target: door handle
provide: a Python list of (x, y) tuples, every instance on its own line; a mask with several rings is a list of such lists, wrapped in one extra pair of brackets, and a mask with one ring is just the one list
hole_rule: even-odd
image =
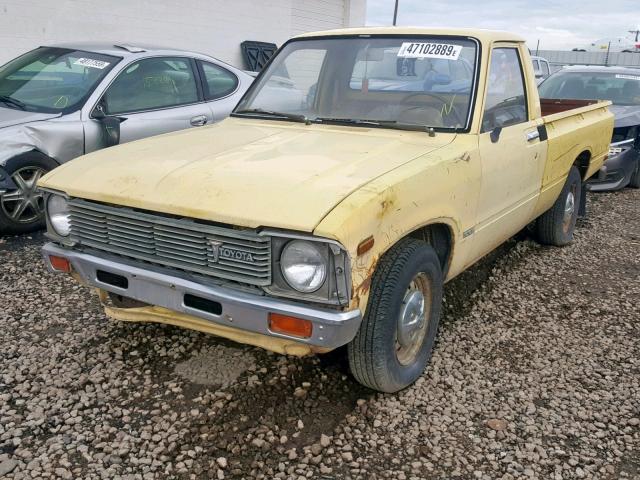
[(191, 118), (190, 123), (193, 126), (201, 126), (205, 125), (208, 121), (207, 117), (204, 115), (200, 115)]
[(528, 142), (531, 142), (539, 138), (540, 136), (540, 134), (538, 130), (534, 130), (526, 133), (526, 138)]

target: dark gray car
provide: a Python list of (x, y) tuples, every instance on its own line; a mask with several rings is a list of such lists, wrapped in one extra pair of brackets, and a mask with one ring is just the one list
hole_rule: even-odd
[(614, 104), (609, 109), (616, 115), (612, 141), (609, 152), (609, 156), (602, 171), (588, 182), (588, 188), (593, 191), (617, 190), (625, 187), (640, 188), (640, 69), (617, 67), (582, 66), (578, 67), (566, 67), (552, 75), (539, 85), (540, 98), (552, 99), (609, 100)]
[(42, 197), (35, 187), (37, 181), (44, 173), (73, 158), (112, 145), (168, 132), (215, 122), (227, 117), (253, 80), (251, 76), (214, 58), (193, 52), (152, 47), (105, 44), (72, 44), (37, 48), (0, 67), (0, 233), (20, 233), (38, 228), (42, 221)]

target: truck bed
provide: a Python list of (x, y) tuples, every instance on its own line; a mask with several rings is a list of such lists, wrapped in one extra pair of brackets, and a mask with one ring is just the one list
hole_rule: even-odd
[(608, 109), (610, 101), (541, 99), (542, 118), (548, 141), (548, 154), (542, 185), (543, 201), (544, 207), (550, 206), (562, 187), (571, 166), (579, 159), (579, 164), (582, 168), (581, 173), (585, 181), (601, 168), (607, 156), (613, 125), (613, 115)]
[(547, 99), (541, 98), (540, 100), (542, 116), (546, 116), (591, 105), (598, 103), (598, 100), (565, 99)]

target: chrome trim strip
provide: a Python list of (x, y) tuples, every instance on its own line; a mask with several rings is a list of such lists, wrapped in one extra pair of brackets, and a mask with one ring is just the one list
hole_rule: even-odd
[(633, 143), (637, 140), (635, 139), (629, 139), (618, 142), (612, 143), (611, 142), (610, 147), (612, 146), (614, 147), (628, 144)]
[[(116, 258), (100, 257), (61, 247), (53, 243), (46, 243), (42, 249), (42, 254), (48, 269), (54, 272), (49, 260), (49, 255), (55, 255), (67, 258), (74, 269), (88, 285), (154, 305), (191, 315), (217, 324), (270, 336), (289, 339), (298, 342), (326, 348), (336, 348), (350, 342), (355, 337), (362, 319), (361, 310), (339, 311), (308, 306), (302, 303), (280, 300), (270, 297), (257, 295), (219, 286), (205, 285), (160, 271), (142, 268), (143, 264), (128, 264)], [(268, 327), (268, 316), (269, 312), (289, 315), (313, 321), (313, 332), (311, 338), (305, 339), (271, 332)], [(222, 307), (222, 313), (217, 315), (186, 306), (183, 299), (187, 293), (220, 303)], [(101, 282), (97, 278), (97, 269), (126, 277), (129, 286), (125, 289)]]

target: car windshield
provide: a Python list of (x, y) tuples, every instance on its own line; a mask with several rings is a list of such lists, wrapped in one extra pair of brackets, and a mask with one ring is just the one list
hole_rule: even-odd
[(560, 72), (553, 75), (539, 86), (540, 98), (563, 99), (608, 100), (617, 105), (640, 105), (640, 69), (638, 73), (594, 72)]
[(477, 44), (474, 40), (460, 37), (395, 37), (359, 37), (312, 39), (301, 39), (288, 43), (274, 59), (235, 110), (235, 115), (260, 115), (271, 118), (296, 118), (314, 122), (359, 124), (367, 126), (374, 125), (392, 128), (417, 126), (438, 129), (463, 129), (468, 126), (475, 83)]
[(79, 108), (100, 81), (121, 59), (117, 57), (63, 48), (42, 47), (25, 54), (0, 67), (0, 106), (46, 113), (68, 112)]

